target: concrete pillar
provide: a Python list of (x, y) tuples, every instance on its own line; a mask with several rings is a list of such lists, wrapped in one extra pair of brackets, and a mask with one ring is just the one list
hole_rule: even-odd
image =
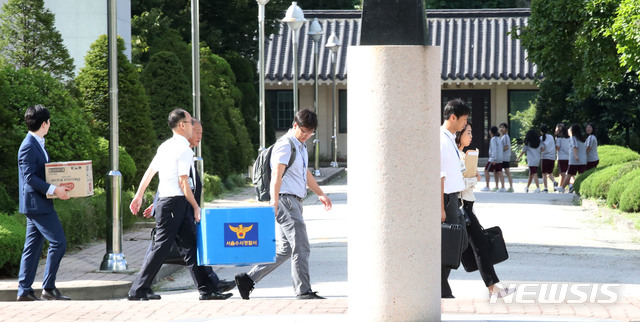
[(349, 175), (348, 185), (349, 227), (348, 271), (349, 275), (349, 315), (364, 321), (436, 321), (441, 319), (440, 285), (441, 263), (440, 236), (440, 155), (439, 148), (441, 59), (439, 47), (413, 46), (351, 46), (348, 50), (347, 63), (349, 75), (348, 91)]

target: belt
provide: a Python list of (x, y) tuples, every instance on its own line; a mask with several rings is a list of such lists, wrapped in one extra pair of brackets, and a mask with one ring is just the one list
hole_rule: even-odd
[(280, 194), (280, 196), (287, 196), (292, 197), (296, 199), (300, 202), (304, 201), (302, 200), (304, 199), (296, 195), (292, 194)]

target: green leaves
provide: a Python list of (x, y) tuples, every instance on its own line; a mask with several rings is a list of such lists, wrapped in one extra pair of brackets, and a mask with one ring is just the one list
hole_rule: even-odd
[(0, 55), (3, 59), (4, 63), (12, 66), (17, 69), (26, 68), (33, 68), (51, 73), (54, 77), (60, 80), (69, 81), (73, 78), (74, 64), (66, 48), (63, 44), (61, 35), (54, 27), (54, 16), (49, 10), (44, 8), (44, 0), (32, 0), (28, 1), (18, 0), (8, 0), (0, 11)]

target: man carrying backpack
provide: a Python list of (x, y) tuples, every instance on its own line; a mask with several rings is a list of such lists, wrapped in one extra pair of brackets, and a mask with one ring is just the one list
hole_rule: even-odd
[[(275, 207), (276, 220), (277, 224), (276, 231), (277, 246), (275, 263), (256, 265), (247, 273), (236, 274), (235, 280), (242, 299), (248, 300), (255, 284), (290, 258), (292, 262), (292, 274), (294, 289), (298, 299), (324, 299), (311, 289), (309, 273), (309, 261), (310, 247), (305, 224), (302, 214), (303, 210), (302, 201), (307, 195), (307, 187), (313, 191), (324, 205), (325, 210), (330, 210), (332, 206), (331, 201), (323, 192), (308, 169), (308, 155), (305, 143), (314, 133), (318, 123), (316, 114), (308, 109), (303, 109), (296, 114), (291, 129), (280, 139), (274, 144), (270, 160), (271, 169), (270, 192), (271, 197), (270, 204)], [(295, 147), (297, 153), (292, 153), (291, 141)], [(292, 154), (296, 157), (288, 168)]]

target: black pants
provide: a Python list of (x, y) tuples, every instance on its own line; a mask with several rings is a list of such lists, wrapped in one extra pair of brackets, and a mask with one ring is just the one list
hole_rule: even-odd
[(197, 265), (196, 258), (196, 238), (193, 217), (187, 215), (188, 204), (184, 196), (177, 197), (159, 198), (155, 217), (157, 229), (155, 239), (155, 243), (146, 261), (145, 260), (141, 269), (129, 292), (129, 296), (143, 297), (147, 294), (154, 279), (169, 253), (171, 245), (174, 240), (189, 269), (194, 282), (198, 289), (200, 294), (208, 294), (216, 291), (216, 285), (213, 284), (203, 267)]
[(489, 250), (489, 243), (485, 237), (480, 223), (473, 211), (473, 201), (469, 201), (463, 200), (463, 208), (468, 215), (471, 222), (469, 226), (467, 226), (467, 231), (469, 239), (469, 245), (472, 249), (474, 254), (478, 269), (485, 284), (488, 287), (499, 282), (499, 280), (489, 257), (488, 248)]
[[(211, 266), (201, 266), (205, 271), (214, 285), (216, 285), (216, 290), (219, 291), (217, 287), (220, 281), (220, 279)], [(147, 261), (155, 243), (153, 239), (150, 243), (146, 253), (144, 261)], [(190, 221), (194, 221), (193, 212), (193, 208), (187, 203), (188, 207), (187, 211), (187, 215)], [(173, 262), (164, 262), (166, 263), (183, 265), (187, 265), (183, 258), (182, 258), (179, 263)], [(197, 237), (197, 233), (194, 229), (194, 233)], [(155, 234), (151, 235), (155, 237)], [(193, 227), (195, 228), (195, 224)], [(171, 260), (172, 258), (168, 258)], [(177, 249), (177, 244), (176, 247)]]
[[(444, 204), (445, 212), (446, 216), (445, 223), (456, 224), (460, 224), (459, 219), (459, 206), (460, 208), (458, 193), (453, 193), (449, 194), (444, 194)], [(450, 286), (448, 282), (448, 278), (450, 274), (451, 268), (443, 266), (441, 266), (441, 297), (448, 297), (452, 296), (452, 292)]]

